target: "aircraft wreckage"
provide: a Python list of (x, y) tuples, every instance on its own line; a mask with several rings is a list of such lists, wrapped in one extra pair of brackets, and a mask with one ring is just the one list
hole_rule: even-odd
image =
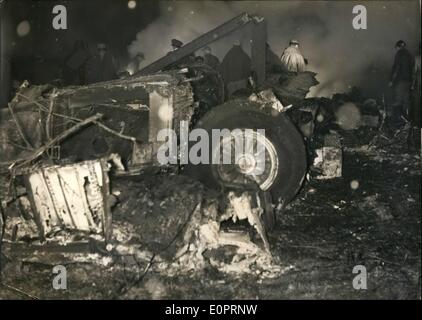
[[(131, 255), (169, 273), (202, 268), (207, 262), (226, 272), (265, 270), (268, 274), (282, 272), (273, 260), (266, 232), (274, 223), (274, 206), (284, 206), (296, 195), (307, 173), (307, 155), (302, 134), (313, 122), (315, 112), (302, 104), (310, 87), (317, 84), (314, 73), (266, 73), (265, 21), (258, 17), (242, 14), (153, 63), (134, 75), (111, 81), (83, 86), (59, 88), (49, 85), (32, 86), (24, 82), (7, 108), (0, 111), (0, 143), (2, 252), (7, 256), (24, 255), (26, 259), (42, 259), (43, 253), (56, 252), (71, 254), (83, 253), (84, 257), (111, 257), (115, 255)], [(181, 121), (188, 123), (190, 128), (201, 128), (209, 132), (213, 129), (265, 129), (265, 158), (267, 171), (254, 180), (249, 177), (243, 165), (211, 164), (187, 165), (161, 165), (157, 160), (157, 152), (164, 142), (156, 138), (161, 129), (172, 129), (179, 134)], [(216, 40), (238, 29), (252, 30), (252, 67), (254, 76), (228, 96), (220, 75), (205, 65), (192, 64), (174, 67), (175, 62)], [(133, 228), (115, 217), (129, 215), (130, 202), (140, 201), (142, 194), (136, 193), (136, 181), (156, 175), (158, 171), (170, 173), (176, 182), (180, 174), (189, 177), (195, 196), (183, 203), (185, 210), (165, 209), (162, 203), (153, 215), (141, 213), (142, 218)], [(235, 249), (229, 264), (208, 253), (222, 248)], [(204, 197), (196, 191), (204, 186), (217, 192), (215, 196)], [(248, 223), (252, 229), (234, 227), (238, 221)], [(290, 117), (291, 110), (310, 116)], [(178, 191), (179, 185), (175, 182), (172, 191)], [(137, 233), (136, 242), (130, 236)]]

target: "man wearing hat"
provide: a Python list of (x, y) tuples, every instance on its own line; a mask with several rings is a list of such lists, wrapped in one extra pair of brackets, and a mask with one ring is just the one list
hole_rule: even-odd
[(299, 42), (296, 40), (292, 39), (290, 42), (288, 47), (284, 50), (282, 55), (280, 59), (282, 64), (285, 69), (291, 72), (301, 72), (305, 71), (306, 61), (303, 57), (299, 49)]
[[(169, 69), (178, 68), (183, 67), (191, 63), (194, 63), (195, 61), (195, 55), (193, 54), (191, 54), (187, 56), (182, 58), (176, 62), (167, 67), (166, 70)], [(177, 39), (172, 39), (171, 41), (171, 45), (172, 49), (168, 54), (178, 50), (184, 45), (183, 42)]]
[(414, 64), (414, 59), (410, 52), (406, 49), (406, 43), (402, 40), (398, 40), (395, 46), (396, 50), (389, 86), (393, 88), (393, 101), (391, 113), (392, 123), (395, 127), (400, 124), (402, 115), (406, 115), (409, 111), (410, 105), (410, 91), (412, 80)]
[(172, 50), (170, 51), (174, 51), (177, 50), (183, 46), (183, 42), (177, 39), (173, 39), (171, 40), (171, 44)]
[(136, 73), (142, 69), (144, 61), (145, 61), (145, 56), (143, 52), (138, 52), (130, 62), (128, 66), (127, 67), (127, 72), (128, 70), (130, 74), (132, 74)]
[(203, 48), (204, 58), (204, 63), (211, 67), (212, 69), (217, 70), (218, 70), (220, 63), (219, 58), (214, 55), (213, 55), (210, 47), (207, 46)]

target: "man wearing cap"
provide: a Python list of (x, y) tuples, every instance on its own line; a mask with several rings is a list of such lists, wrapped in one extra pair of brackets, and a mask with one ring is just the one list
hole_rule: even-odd
[(391, 113), (392, 120), (392, 124), (396, 126), (400, 124), (402, 115), (406, 115), (408, 113), (410, 105), (410, 91), (412, 80), (414, 64), (414, 59), (410, 52), (406, 49), (406, 44), (403, 40), (399, 40), (395, 47), (397, 51), (394, 59), (389, 86), (393, 88), (393, 101)]
[(143, 63), (145, 60), (145, 56), (143, 52), (138, 52), (133, 59), (132, 59), (127, 67), (127, 72), (128, 70), (130, 74), (132, 74), (136, 73), (142, 69)]
[(138, 65), (142, 64), (145, 59), (145, 57), (144, 53), (140, 52), (135, 56), (135, 60)]
[[(191, 54), (187, 56), (182, 58), (176, 62), (165, 68), (166, 70), (169, 69), (178, 68), (186, 65), (190, 63), (194, 63), (195, 61), (195, 55), (193, 54)], [(171, 42), (171, 46), (172, 48), (170, 52), (167, 53), (169, 54), (178, 50), (184, 45), (183, 42), (177, 39), (172, 39)]]
[(284, 68), (289, 71), (292, 72), (301, 72), (305, 71), (306, 61), (303, 57), (299, 49), (299, 42), (296, 40), (291, 40), (288, 47), (284, 50), (282, 55), (281, 58), (281, 62)]
[(171, 40), (171, 44), (172, 50), (170, 51), (175, 51), (182, 47), (183, 46), (183, 42), (177, 39), (173, 39)]
[(217, 70), (219, 69), (220, 63), (219, 58), (214, 55), (213, 55), (210, 47), (206, 46), (203, 50), (204, 56), (204, 63), (211, 67), (212, 69)]

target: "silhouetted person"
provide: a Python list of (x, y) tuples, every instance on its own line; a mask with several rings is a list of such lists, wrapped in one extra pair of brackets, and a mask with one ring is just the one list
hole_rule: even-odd
[(291, 40), (288, 47), (284, 50), (282, 55), (280, 59), (282, 64), (285, 69), (291, 72), (301, 72), (305, 71), (305, 69), (307, 62), (302, 55), (299, 49), (299, 42), (296, 40)]
[(226, 87), (227, 96), (229, 96), (236, 91), (242, 89), (247, 88), (248, 83), (248, 79), (251, 74), (251, 60), (249, 56), (244, 52), (239, 41), (235, 41), (232, 48), (228, 51), (223, 60), (220, 66), (220, 71), (225, 83)]
[(212, 69), (217, 70), (219, 69), (220, 63), (219, 58), (212, 54), (212, 52), (211, 48), (207, 46), (203, 49), (204, 55), (204, 63), (211, 67)]
[(414, 60), (411, 54), (406, 48), (406, 44), (403, 40), (399, 40), (395, 47), (397, 51), (395, 57), (390, 80), (389, 86), (393, 88), (394, 101), (392, 107), (392, 125), (397, 126), (400, 124), (402, 115), (406, 115), (408, 113), (410, 106), (410, 90), (414, 65)]
[(415, 58), (415, 60), (412, 77), (411, 94), (411, 108), (409, 114), (410, 121), (412, 126), (409, 133), (408, 140), (409, 147), (414, 150), (420, 149), (421, 143), (421, 107), (421, 44), (419, 44), (419, 54)]
[(140, 52), (136, 54), (136, 55), (132, 60), (129, 66), (132, 74), (136, 73), (142, 69), (143, 67), (143, 62), (145, 61), (145, 57), (144, 53)]
[(64, 65), (62, 71), (62, 77), (66, 85), (81, 85), (86, 83), (85, 74), (86, 76), (86, 68), (87, 62), (90, 58), (90, 54), (85, 42), (79, 40), (75, 42), (72, 52), (65, 58)]
[(106, 44), (102, 43), (97, 43), (97, 51), (95, 55), (88, 61), (87, 66), (87, 74), (86, 78), (88, 83), (93, 83), (112, 80), (117, 78), (117, 69), (116, 64), (114, 58), (107, 48)]

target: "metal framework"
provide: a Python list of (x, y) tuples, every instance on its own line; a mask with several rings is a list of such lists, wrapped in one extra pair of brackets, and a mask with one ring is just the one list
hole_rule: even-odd
[(246, 13), (243, 13), (213, 29), (188, 43), (177, 50), (171, 52), (140, 70), (138, 73), (144, 75), (158, 72), (211, 43), (222, 38), (235, 31), (251, 25), (252, 27), (251, 51), (252, 59), (252, 69), (255, 73), (258, 84), (264, 83), (265, 77), (266, 37), (266, 23), (264, 19), (256, 16), (252, 16)]

